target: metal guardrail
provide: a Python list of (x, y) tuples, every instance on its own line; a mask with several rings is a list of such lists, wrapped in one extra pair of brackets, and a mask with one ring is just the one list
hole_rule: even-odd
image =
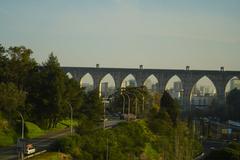
[(201, 153), (200, 155), (193, 159), (196, 160), (202, 160), (203, 157), (204, 159), (205, 153)]
[(43, 151), (38, 152), (24, 157), (24, 159), (28, 159), (33, 157), (44, 153), (48, 151), (47, 150), (43, 150)]

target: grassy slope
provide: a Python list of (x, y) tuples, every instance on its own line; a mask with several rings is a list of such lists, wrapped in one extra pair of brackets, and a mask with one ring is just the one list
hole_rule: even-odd
[(6, 119), (5, 119), (0, 116), (0, 146), (8, 146), (12, 144), (14, 144), (15, 140), (17, 136), (16, 132), (11, 127)]
[(1, 147), (6, 146), (8, 146), (14, 144), (15, 142), (16, 133), (12, 130), (6, 130), (0, 129), (0, 145)]
[(27, 133), (26, 137), (29, 138), (35, 138), (43, 135), (47, 132), (45, 131), (40, 128), (35, 124), (31, 122), (25, 122), (25, 125), (28, 132)]
[[(38, 126), (35, 124), (31, 122), (25, 122), (25, 126), (27, 131), (28, 131), (25, 137), (30, 138), (36, 138), (43, 135), (49, 133), (47, 132), (51, 132), (58, 131), (67, 127), (70, 126), (70, 120), (64, 120), (57, 124), (57, 127), (49, 130), (43, 130)], [(0, 116), (0, 145), (1, 147), (8, 146), (14, 144), (15, 144), (17, 138), (17, 134), (16, 133), (11, 126), (9, 126), (8, 122)], [(78, 123), (75, 121), (74, 120), (73, 125), (75, 125)]]
[[(63, 120), (57, 124), (56, 128), (53, 128), (49, 130), (43, 130), (38, 126), (35, 124), (31, 122), (25, 122), (26, 127), (28, 131), (27, 136), (29, 138), (36, 138), (43, 135), (49, 133), (47, 132), (52, 132), (61, 130), (67, 127), (71, 127), (70, 126), (71, 121), (69, 120)], [(73, 125), (75, 125), (78, 123), (75, 121), (73, 121)]]

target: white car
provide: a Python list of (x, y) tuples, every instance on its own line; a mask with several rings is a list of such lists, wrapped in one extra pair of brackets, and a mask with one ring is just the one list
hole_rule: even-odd
[(35, 153), (36, 151), (35, 147), (31, 144), (27, 144), (26, 147), (25, 154), (27, 154), (27, 155)]

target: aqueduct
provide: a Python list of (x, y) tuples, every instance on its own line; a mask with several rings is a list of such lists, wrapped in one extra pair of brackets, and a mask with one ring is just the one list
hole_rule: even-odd
[(240, 71), (224, 71), (223, 67), (219, 70), (189, 70), (187, 66), (185, 70), (169, 69), (144, 69), (140, 67), (139, 69), (127, 68), (116, 68), (82, 67), (62, 67), (65, 73), (70, 73), (76, 81), (80, 81), (82, 77), (88, 73), (92, 76), (93, 80), (93, 85), (95, 89), (99, 88), (101, 80), (108, 74), (112, 76), (115, 83), (115, 88), (120, 88), (123, 81), (129, 74), (133, 75), (135, 79), (138, 86), (143, 86), (145, 81), (148, 77), (152, 75), (156, 77), (159, 83), (157, 87), (159, 92), (162, 93), (165, 89), (168, 82), (172, 77), (176, 75), (180, 78), (182, 82), (183, 92), (183, 103), (185, 107), (190, 106), (190, 100), (191, 92), (194, 86), (201, 78), (205, 76), (209, 78), (215, 86), (216, 90), (216, 94), (219, 99), (225, 101), (225, 89), (228, 82), (234, 77), (240, 78)]

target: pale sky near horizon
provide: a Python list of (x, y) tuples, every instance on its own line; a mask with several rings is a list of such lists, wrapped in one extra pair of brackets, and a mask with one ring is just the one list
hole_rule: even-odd
[(99, 63), (101, 67), (131, 67), (135, 68), (142, 64), (146, 68), (171, 68), (184, 69), (186, 65), (190, 65), (192, 69), (219, 69), (222, 65), (227, 70), (240, 70), (240, 0), (50, 0), (0, 0), (0, 43), (6, 47), (23, 45), (30, 48), (34, 51), (33, 57), (40, 63), (46, 60), (51, 51), (58, 57), (62, 66), (70, 66), (95, 67), (95, 63)]

